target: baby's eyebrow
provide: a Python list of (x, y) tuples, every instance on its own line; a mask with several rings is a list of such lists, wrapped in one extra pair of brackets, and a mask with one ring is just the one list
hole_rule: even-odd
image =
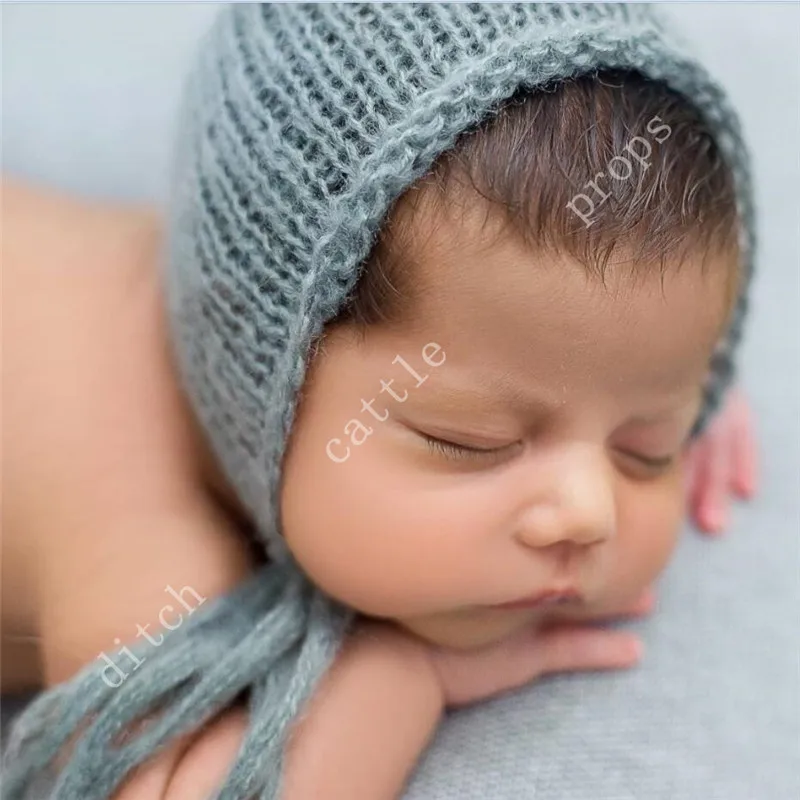
[(558, 399), (537, 395), (509, 379), (491, 378), (481, 375), (467, 385), (454, 382), (446, 382), (444, 376), (436, 383), (426, 387), (419, 394), (420, 399), (432, 400), (455, 411), (473, 408), (478, 411), (487, 410), (496, 410), (499, 403), (510, 409), (523, 411), (527, 414), (535, 413), (541, 415), (547, 415), (558, 409), (565, 401), (565, 396)]
[(650, 424), (662, 421), (671, 417), (677, 413), (678, 409), (671, 409), (652, 415), (643, 415), (635, 416), (630, 419), (630, 423), (635, 424)]
[(673, 418), (684, 413), (691, 407), (696, 406), (699, 408), (702, 398), (702, 387), (698, 385), (688, 390), (675, 395), (671, 400), (669, 407), (663, 409), (662, 411), (651, 414), (644, 414), (635, 416), (630, 419), (630, 424), (652, 424)]
[[(442, 375), (440, 380), (433, 384), (426, 383), (423, 391), (411, 394), (423, 401), (434, 402), (449, 411), (496, 411), (501, 404), (511, 411), (520, 412), (526, 415), (544, 418), (556, 413), (567, 401), (566, 386), (563, 394), (559, 397), (522, 386), (511, 378), (500, 376), (477, 375), (469, 384), (449, 381)], [(700, 385), (682, 389), (671, 394), (662, 409), (653, 413), (638, 414), (628, 421), (632, 424), (653, 424), (673, 417), (685, 411), (689, 405), (702, 399)]]

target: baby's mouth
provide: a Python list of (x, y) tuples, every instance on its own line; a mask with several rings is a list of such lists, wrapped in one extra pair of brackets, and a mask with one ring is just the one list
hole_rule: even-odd
[(497, 609), (530, 609), (547, 608), (574, 605), (583, 603), (583, 597), (576, 589), (547, 590), (510, 602), (490, 606)]

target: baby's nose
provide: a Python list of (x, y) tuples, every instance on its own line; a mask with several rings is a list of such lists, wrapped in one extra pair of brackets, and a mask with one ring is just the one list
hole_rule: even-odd
[(615, 527), (613, 515), (598, 507), (590, 509), (586, 503), (582, 509), (566, 508), (549, 504), (537, 506), (526, 515), (524, 524), (520, 526), (517, 537), (520, 541), (528, 546), (538, 548), (549, 548), (559, 544), (567, 544), (585, 547), (595, 545), (613, 537)]
[(531, 503), (518, 527), (517, 538), (530, 547), (543, 548), (563, 543), (584, 547), (598, 544), (611, 538), (616, 531), (616, 508), (612, 478), (606, 465), (595, 458), (584, 459), (579, 462), (572, 461), (553, 474), (549, 491), (540, 493)]

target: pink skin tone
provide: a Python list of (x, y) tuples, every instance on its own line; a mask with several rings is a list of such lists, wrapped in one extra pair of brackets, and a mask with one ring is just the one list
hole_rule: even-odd
[(687, 498), (690, 516), (702, 532), (721, 535), (728, 523), (730, 498), (751, 499), (758, 488), (757, 448), (752, 412), (741, 389), (735, 386), (730, 391), (723, 408), (711, 422), (703, 435), (691, 448), (687, 472)]

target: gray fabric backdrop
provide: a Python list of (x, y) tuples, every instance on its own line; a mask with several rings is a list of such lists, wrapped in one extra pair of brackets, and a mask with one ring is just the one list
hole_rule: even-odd
[[(800, 795), (800, 369), (800, 155), (800, 6), (793, 4), (666, 4), (728, 88), (741, 112), (754, 155), (761, 226), (760, 267), (741, 365), (742, 380), (758, 416), (763, 486), (755, 503), (736, 508), (730, 533), (718, 543), (687, 530), (676, 557), (660, 583), (660, 612), (638, 624), (649, 653), (641, 667), (628, 673), (554, 677), (485, 704), (450, 715), (416, 773), (407, 795), (411, 799), (662, 800), (796, 800)], [(166, 191), (172, 127), (181, 80), (197, 38), (215, 12), (214, 4), (18, 5), (2, 7), (2, 170), (94, 196), (163, 200)]]

